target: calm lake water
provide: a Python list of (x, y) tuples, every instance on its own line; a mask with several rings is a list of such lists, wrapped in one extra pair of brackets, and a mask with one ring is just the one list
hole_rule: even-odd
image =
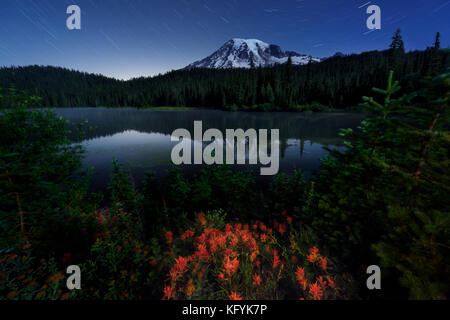
[[(215, 110), (202, 110), (198, 109), (181, 111), (140, 110), (132, 108), (88, 108), (66, 109), (55, 109), (57, 114), (74, 123), (87, 121), (94, 128), (88, 131), (85, 139), (82, 143), (87, 151), (84, 160), (85, 167), (94, 167), (95, 171), (92, 183), (93, 190), (103, 190), (108, 182), (112, 159), (116, 158), (130, 170), (137, 185), (141, 185), (147, 171), (152, 170), (160, 177), (164, 177), (171, 165), (171, 150), (178, 142), (171, 142), (170, 136), (174, 130), (180, 128), (188, 129), (193, 137), (193, 125), (195, 120), (203, 120), (203, 132), (210, 128), (218, 128), (225, 134), (225, 129), (280, 129), (280, 171), (289, 173), (296, 169), (301, 169), (308, 175), (319, 169), (320, 159), (328, 153), (322, 148), (326, 146), (343, 150), (343, 140), (338, 134), (340, 128), (355, 128), (364, 118), (364, 114), (346, 113), (322, 113), (316, 114), (288, 113), (227, 112)], [(234, 165), (235, 170), (254, 170), (258, 180), (265, 178), (259, 176), (260, 165), (248, 165), (242, 166)], [(200, 169), (200, 165), (182, 166), (187, 175), (193, 174)]]

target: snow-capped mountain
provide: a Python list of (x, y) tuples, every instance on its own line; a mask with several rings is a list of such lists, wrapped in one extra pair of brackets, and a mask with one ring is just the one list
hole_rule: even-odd
[(280, 46), (268, 44), (262, 41), (254, 39), (232, 39), (227, 42), (218, 50), (211, 55), (202, 60), (197, 61), (186, 67), (186, 69), (199, 68), (213, 68), (217, 69), (230, 68), (250, 68), (253, 62), (254, 67), (263, 66), (271, 66), (277, 64), (282, 64), (287, 62), (289, 55), (294, 65), (303, 65), (308, 63), (310, 59), (314, 62), (320, 62), (320, 58), (314, 58), (309, 55), (304, 55), (289, 51), (282, 51)]

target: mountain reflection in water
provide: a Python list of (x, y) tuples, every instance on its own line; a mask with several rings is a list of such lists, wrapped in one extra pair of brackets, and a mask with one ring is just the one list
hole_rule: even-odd
[[(355, 113), (286, 113), (232, 112), (198, 109), (178, 111), (143, 110), (131, 108), (83, 108), (69, 109), (63, 108), (55, 110), (57, 114), (73, 123), (80, 123), (87, 120), (87, 125), (94, 128), (87, 131), (82, 143), (86, 149), (84, 164), (88, 167), (94, 167), (95, 173), (92, 182), (93, 190), (103, 190), (108, 182), (112, 159), (117, 159), (131, 170), (132, 175), (138, 186), (141, 184), (148, 170), (154, 171), (157, 176), (164, 177), (171, 164), (171, 149), (178, 143), (171, 141), (170, 136), (175, 129), (184, 128), (190, 131), (193, 136), (193, 122), (200, 119), (203, 123), (203, 132), (210, 128), (216, 128), (225, 133), (225, 129), (280, 129), (280, 172), (290, 172), (294, 169), (302, 169), (307, 175), (320, 168), (320, 159), (328, 153), (323, 147), (343, 149), (343, 140), (338, 134), (340, 128), (356, 128), (366, 115)], [(183, 169), (188, 175), (196, 172), (203, 166), (199, 165), (182, 165)], [(260, 165), (234, 165), (233, 168), (240, 170), (258, 170), (258, 176)], [(73, 140), (79, 142), (74, 135)]]

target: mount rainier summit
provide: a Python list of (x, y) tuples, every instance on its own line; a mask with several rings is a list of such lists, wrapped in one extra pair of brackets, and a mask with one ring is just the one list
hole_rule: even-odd
[(276, 45), (268, 44), (262, 41), (255, 39), (238, 39), (236, 38), (228, 41), (218, 50), (209, 56), (203, 59), (189, 65), (184, 69), (201, 68), (221, 69), (230, 68), (250, 68), (252, 64), (256, 67), (261, 66), (263, 67), (286, 63), (290, 55), (293, 65), (302, 65), (307, 64), (310, 60), (314, 62), (320, 62), (320, 59), (290, 51), (282, 51), (280, 47)]

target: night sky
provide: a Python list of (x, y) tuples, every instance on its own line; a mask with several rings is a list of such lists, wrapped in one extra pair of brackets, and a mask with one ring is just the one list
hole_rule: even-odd
[[(441, 47), (450, 47), (450, 0), (275, 0), (82, 0), (78, 1), (58, 0), (2, 0), (0, 7), (0, 66), (22, 65), (54, 65), (124, 79), (140, 76), (149, 76), (183, 67), (210, 54), (231, 38), (254, 38), (270, 43), (279, 45), (283, 49), (325, 58), (339, 51), (345, 53), (357, 53), (370, 50), (387, 48), (395, 29), (401, 28), (406, 50), (423, 49), (432, 44), (436, 32), (441, 31)], [(366, 26), (366, 9), (371, 3), (381, 6), (382, 30), (369, 31)], [(68, 30), (66, 26), (66, 8), (72, 4), (77, 4), (82, 9), (82, 30)]]

